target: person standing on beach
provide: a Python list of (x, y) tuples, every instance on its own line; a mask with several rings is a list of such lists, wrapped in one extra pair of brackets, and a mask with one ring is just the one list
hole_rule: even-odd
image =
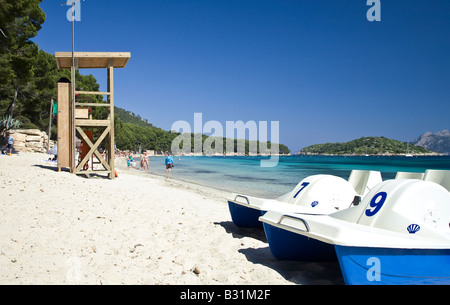
[(127, 160), (127, 167), (130, 168), (133, 166), (133, 157), (131, 153), (128, 153)]
[(166, 172), (165, 170), (166, 176), (170, 178), (171, 168), (175, 167), (174, 166), (173, 162), (173, 158), (170, 153), (167, 153), (165, 158)]
[(143, 171), (144, 169), (144, 157), (143, 152), (140, 156), (140, 171)]
[(142, 155), (141, 156), (141, 171), (145, 171), (147, 169), (148, 171), (149, 167), (149, 158), (146, 152), (144, 151)]
[[(7, 153), (10, 157), (12, 154), (13, 147), (14, 143), (14, 140), (12, 136), (11, 137), (10, 133), (7, 133)], [(8, 152), (9, 150), (9, 154)]]

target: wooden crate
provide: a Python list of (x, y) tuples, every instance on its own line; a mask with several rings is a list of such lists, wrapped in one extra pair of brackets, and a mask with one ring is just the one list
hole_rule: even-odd
[(77, 107), (75, 110), (75, 119), (88, 119), (90, 118), (90, 114), (89, 107)]

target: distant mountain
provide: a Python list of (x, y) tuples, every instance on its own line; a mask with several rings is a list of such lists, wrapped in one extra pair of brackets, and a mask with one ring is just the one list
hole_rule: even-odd
[(435, 133), (427, 132), (416, 139), (414, 143), (416, 146), (420, 146), (425, 148), (429, 150), (435, 151), (443, 154), (450, 155), (450, 130), (445, 130)]
[(367, 154), (372, 155), (404, 155), (408, 152), (413, 155), (436, 154), (429, 150), (428, 150), (423, 147), (417, 146), (396, 140), (390, 139), (383, 137), (364, 137), (362, 138), (343, 143), (333, 143), (317, 144), (304, 148), (296, 154), (323, 155), (363, 155)]

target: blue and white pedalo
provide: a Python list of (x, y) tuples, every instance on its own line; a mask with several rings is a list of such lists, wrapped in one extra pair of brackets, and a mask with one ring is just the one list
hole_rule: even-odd
[(227, 199), (230, 213), (234, 224), (239, 227), (262, 227), (259, 217), (268, 211), (273, 210), (289, 212), (329, 214), (343, 208), (349, 207), (354, 198), (358, 195), (351, 183), (344, 179), (333, 175), (313, 175), (302, 180), (293, 190), (282, 196), (276, 199), (266, 199), (243, 195), (234, 193)]
[(313, 240), (324, 245), (333, 246), (346, 284), (450, 284), (450, 192), (439, 184), (430, 181), (398, 179), (382, 182), (370, 191), (358, 206), (327, 215), (321, 215), (269, 212), (259, 219), (264, 223)]
[[(262, 226), (258, 218), (268, 212), (305, 214), (325, 215), (351, 207), (353, 203), (359, 203), (360, 199), (368, 193), (373, 187), (382, 182), (381, 172), (376, 171), (352, 170), (348, 180), (332, 175), (313, 175), (304, 179), (290, 192), (274, 200), (263, 199), (236, 194), (232, 194), (228, 201), (230, 212), (234, 223), (240, 227)], [(264, 228), (273, 256), (279, 260), (327, 261), (337, 259), (333, 247), (304, 237), (278, 227), (268, 225), (264, 223)]]

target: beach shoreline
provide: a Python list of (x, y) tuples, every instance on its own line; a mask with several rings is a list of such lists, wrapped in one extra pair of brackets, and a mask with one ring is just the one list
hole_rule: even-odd
[[(224, 198), (228, 197), (229, 194), (234, 193), (240, 193), (252, 196), (269, 199), (274, 199), (291, 190), (289, 189), (284, 192), (271, 192), (266, 190), (262, 191), (251, 187), (243, 187), (240, 184), (238, 188), (224, 183), (219, 184), (215, 183), (211, 186), (211, 179), (205, 179), (205, 176), (200, 179), (196, 178), (195, 168), (193, 172), (186, 176), (186, 170), (180, 175), (179, 161), (175, 161), (175, 169), (174, 167), (168, 180), (165, 173), (164, 157), (159, 157), (159, 161), (154, 158), (150, 158), (150, 162), (149, 164), (150, 170), (141, 170), (139, 165), (140, 161), (139, 157), (135, 158), (135, 166), (127, 167), (126, 157), (117, 157), (115, 162), (116, 168), (127, 174), (144, 176), (148, 175), (150, 177), (157, 179), (162, 179), (170, 181), (194, 188), (207, 189), (215, 193), (222, 193)], [(202, 167), (198, 165), (197, 169)]]
[(119, 178), (111, 180), (100, 177), (87, 178), (70, 174), (66, 171), (58, 172), (55, 163), (46, 161), (49, 155), (36, 153), (23, 153), (12, 156), (0, 155), (0, 194), (3, 199), (0, 204), (0, 284), (74, 284), (78, 285), (95, 284), (196, 285), (280, 285), (303, 284), (343, 284), (337, 263), (310, 263), (277, 261), (272, 256), (263, 231), (254, 229), (239, 229), (232, 223), (226, 202), (227, 192), (174, 179), (127, 173), (126, 169), (118, 169)]

